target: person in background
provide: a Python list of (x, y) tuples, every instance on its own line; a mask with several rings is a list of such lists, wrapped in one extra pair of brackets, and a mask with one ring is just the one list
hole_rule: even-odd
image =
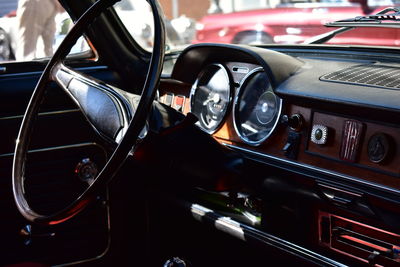
[[(63, 12), (64, 10), (57, 0), (19, 0), (17, 11), (18, 29), (18, 40), (16, 52), (16, 59), (20, 61), (23, 60), (31, 60), (40, 56), (48, 57), (53, 55), (53, 43), (56, 29), (55, 18), (57, 14)], [(38, 40), (40, 36), (43, 42), (42, 51), (38, 51)]]

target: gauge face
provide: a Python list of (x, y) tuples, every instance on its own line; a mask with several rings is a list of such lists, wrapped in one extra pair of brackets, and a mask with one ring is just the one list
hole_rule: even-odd
[(253, 145), (257, 145), (267, 139), (277, 125), (281, 110), (281, 99), (274, 94), (270, 81), (266, 73), (261, 69), (256, 69), (245, 78), (243, 83), (235, 100), (234, 117), (235, 128), (238, 134), (245, 142)]
[(199, 126), (209, 133), (214, 132), (219, 127), (225, 116), (230, 100), (231, 94), (229, 77), (223, 65), (213, 64), (207, 66), (200, 74), (192, 88), (191, 93), (191, 112), (197, 116), (199, 120)]

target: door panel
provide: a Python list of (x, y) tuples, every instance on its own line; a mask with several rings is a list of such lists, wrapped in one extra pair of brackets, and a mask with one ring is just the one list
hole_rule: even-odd
[[(12, 195), (11, 178), (12, 159), (17, 133), (26, 107), (40, 74), (37, 69), (43, 68), (43, 64), (12, 63), (12, 70), (0, 75), (0, 127), (1, 131), (0, 146), (0, 206), (3, 220), (0, 221), (0, 235), (2, 239), (0, 246), (0, 265), (30, 261), (52, 264), (58, 264), (86, 260), (96, 258), (102, 255), (107, 251), (109, 244), (109, 218), (107, 192), (103, 192), (91, 206), (74, 219), (59, 225), (46, 227), (32, 224), (25, 220), (18, 212)], [(50, 213), (65, 206), (81, 192), (87, 186), (87, 182), (81, 180), (75, 171), (78, 164), (84, 159), (90, 159), (99, 169), (105, 164), (107, 156), (106, 151), (98, 144), (96, 136), (93, 130), (77, 107), (64, 92), (54, 84), (49, 88), (35, 128), (29, 153), (26, 171), (26, 192), (35, 210), (44, 214)], [(83, 67), (78, 70), (110, 83), (118, 84), (114, 74), (102, 66)], [(31, 72), (26, 66), (31, 66)]]
[[(36, 261), (51, 264), (56, 264), (81, 260), (97, 257), (107, 250), (109, 241), (108, 210), (106, 203), (107, 194), (99, 195), (98, 200), (87, 210), (76, 218), (64, 224), (45, 227), (29, 223), (19, 215), (13, 200), (11, 190), (10, 167), (12, 163), (12, 155), (0, 156), (0, 194), (2, 198), (0, 205), (4, 218), (0, 223), (0, 235), (2, 236), (1, 263), (12, 263), (24, 261)], [(47, 214), (62, 207), (78, 194), (84, 185), (73, 171), (79, 159), (90, 158), (100, 167), (105, 163), (105, 155), (103, 149), (95, 144), (83, 144), (74, 146), (68, 146), (60, 148), (52, 148), (30, 152), (27, 169), (28, 196), (35, 210)], [(32, 228), (32, 236), (20, 234), (29, 224)]]
[[(46, 113), (42, 113), (39, 117), (35, 131), (32, 138), (33, 142), (32, 149), (37, 149), (44, 148), (67, 145), (78, 144), (90, 141), (93, 137), (93, 133), (91, 128), (86, 122), (82, 114), (77, 108), (66, 110)], [(13, 153), (15, 145), (15, 141), (22, 119), (22, 115), (20, 116), (12, 116), (0, 118), (0, 128), (2, 132), (0, 143), (0, 155), (9, 154)]]

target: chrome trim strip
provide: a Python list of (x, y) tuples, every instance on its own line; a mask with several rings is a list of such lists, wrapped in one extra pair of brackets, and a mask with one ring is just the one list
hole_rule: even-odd
[(318, 172), (325, 175), (332, 176), (350, 181), (359, 183), (382, 190), (387, 191), (391, 193), (400, 194), (400, 190), (382, 185), (367, 181), (360, 178), (355, 177), (346, 175), (332, 171), (320, 168), (310, 165), (296, 162), (284, 159), (269, 155), (258, 152), (243, 148), (231, 144), (221, 143), (224, 145), (232, 149), (238, 150), (246, 153), (251, 154), (271, 160), (277, 161), (286, 164), (301, 168)]
[[(67, 110), (60, 110), (56, 111), (42, 112), (37, 115), (40, 116), (56, 115), (70, 113), (76, 112), (80, 112), (80, 109), (71, 109)], [(25, 116), (23, 115), (16, 115), (14, 116), (0, 117), (0, 121), (3, 120), (17, 119), (21, 119)]]
[[(41, 75), (43, 71), (35, 71), (33, 72), (28, 72), (18, 73), (6, 74), (0, 75), (1, 78), (11, 78), (25, 76), (37, 75)], [(105, 70), (109, 68), (106, 66), (94, 66), (92, 67), (83, 67), (77, 68), (75, 69), (81, 71), (96, 70)]]
[[(103, 148), (96, 143), (91, 142), (87, 142), (87, 143), (74, 144), (70, 145), (60, 146), (44, 148), (29, 150), (28, 153), (42, 152), (58, 150), (76, 148), (88, 146), (97, 146), (104, 150)], [(0, 154), (0, 158), (8, 157), (12, 156), (10, 157), (14, 156), (14, 152), (12, 153)]]
[(193, 217), (197, 220), (201, 221), (205, 218), (214, 222), (215, 228), (242, 240), (246, 241), (247, 236), (259, 241), (267, 245), (272, 246), (285, 251), (291, 254), (313, 262), (320, 265), (327, 266), (345, 267), (346, 265), (326, 257), (315, 252), (302, 247), (285, 240), (261, 231), (249, 226), (240, 223), (229, 217), (225, 217), (220, 215), (214, 211), (198, 204), (192, 204), (190, 207)]

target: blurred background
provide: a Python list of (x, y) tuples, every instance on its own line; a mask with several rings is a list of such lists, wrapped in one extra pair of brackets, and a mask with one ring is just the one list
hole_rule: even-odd
[[(387, 6), (397, 5), (399, 0), (159, 0), (166, 15), (167, 37), (167, 51), (180, 50), (190, 44), (205, 42), (248, 44), (258, 45), (275, 43), (280, 44), (296, 44), (304, 42), (310, 37), (329, 31), (322, 25), (327, 22), (375, 12)], [(52, 50), (55, 50), (73, 24), (65, 11), (61, 11), (51, 18), (51, 23), (36, 22), (27, 24), (35, 26), (37, 30), (41, 26), (44, 30), (31, 39), (36, 50), (25, 56), (18, 52), (23, 43), (22, 39), (24, 32), (31, 31), (22, 27), (23, 14), (20, 6), (39, 0), (0, 0), (0, 61), (28, 60), (50, 56), (45, 48), (51, 42)], [(119, 16), (134, 39), (143, 49), (151, 51), (152, 46), (153, 24), (150, 8), (145, 0), (125, 0), (118, 3), (115, 8)], [(367, 36), (361, 31), (352, 31), (330, 42), (337, 44), (366, 44), (398, 46), (400, 34), (397, 28)], [(81, 53), (90, 49), (85, 40), (81, 38), (70, 53)], [(47, 42), (45, 36), (46, 27), (55, 27), (54, 38)], [(40, 0), (40, 2), (53, 1), (57, 0)]]

